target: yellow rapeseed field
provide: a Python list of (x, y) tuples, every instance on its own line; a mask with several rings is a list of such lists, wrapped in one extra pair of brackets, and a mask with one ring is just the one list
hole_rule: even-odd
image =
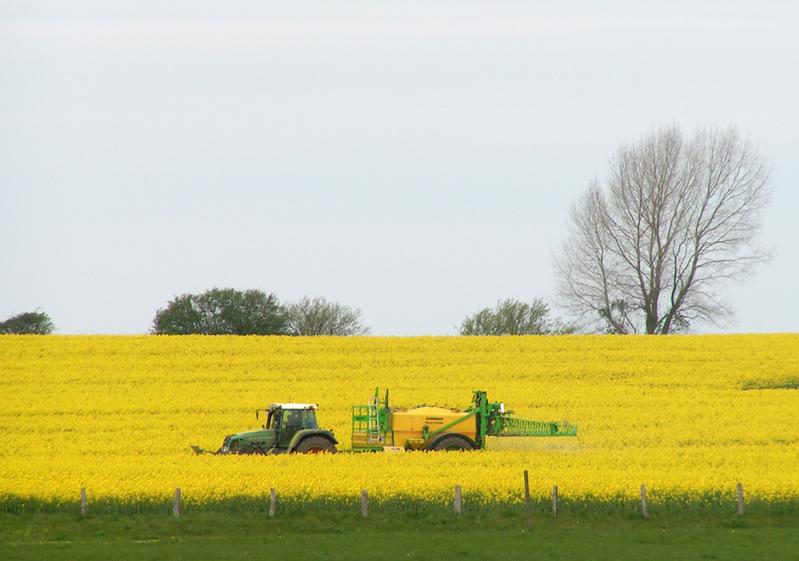
[[(6, 501), (26, 499), (73, 503), (84, 485), (93, 500), (108, 499), (123, 503), (166, 499), (180, 486), (188, 503), (262, 496), (273, 486), (285, 500), (351, 500), (363, 486), (378, 500), (411, 497), (440, 502), (448, 499), (454, 484), (461, 484), (468, 500), (519, 502), (523, 469), (529, 469), (533, 494), (543, 497), (556, 482), (564, 497), (599, 501), (634, 496), (645, 481), (654, 499), (698, 500), (734, 489), (736, 481), (743, 481), (748, 497), (774, 501), (799, 499), (799, 389), (767, 389), (799, 377), (799, 335), (630, 337), (626, 336), (349, 338), (90, 336), (0, 336), (0, 494)], [(376, 386), (390, 388), (393, 404), (411, 406), (423, 403), (467, 407), (473, 389), (486, 389), (491, 400), (502, 400), (521, 417), (577, 423), (578, 439), (493, 439), (485, 452), (449, 453), (346, 454), (311, 456), (194, 456), (188, 444), (216, 448), (226, 434), (256, 427), (255, 409), (281, 400), (318, 402), (320, 425), (334, 429), (344, 449), (349, 447), (350, 405), (365, 402)]]

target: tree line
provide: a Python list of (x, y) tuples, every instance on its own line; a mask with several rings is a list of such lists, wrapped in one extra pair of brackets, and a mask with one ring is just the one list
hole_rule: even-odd
[[(287, 305), (280, 304), (276, 295), (255, 289), (241, 291), (230, 288), (214, 288), (201, 293), (180, 295), (169, 301), (165, 307), (157, 311), (149, 333), (160, 335), (274, 335), (297, 336), (348, 336), (369, 334), (369, 328), (363, 324), (361, 311), (320, 297), (312, 298), (306, 297)], [(508, 299), (497, 303), (496, 307), (482, 309), (464, 319), (459, 328), (460, 335), (532, 335), (573, 333), (576, 328), (550, 317), (549, 305), (539, 298), (530, 303)], [(20, 314), (0, 323), (0, 334), (48, 334), (54, 331), (53, 322), (45, 312), (38, 311)]]
[(362, 324), (361, 311), (320, 297), (312, 298), (305, 297), (297, 302), (284, 305), (279, 302), (277, 296), (255, 289), (240, 291), (229, 288), (221, 289), (215, 288), (199, 294), (185, 294), (172, 299), (165, 308), (158, 310), (153, 321), (151, 332), (155, 334), (198, 334), (219, 335), (228, 334), (247, 335), (346, 336), (367, 334), (369, 329)]
[[(606, 182), (592, 181), (573, 206), (567, 220), (568, 234), (553, 258), (559, 297), (557, 304), (567, 312), (568, 322), (551, 317), (549, 305), (538, 297), (529, 302), (507, 299), (466, 317), (459, 326), (461, 335), (516, 335), (585, 332), (666, 334), (690, 331), (702, 322), (717, 322), (730, 316), (734, 310), (725, 295), (726, 286), (749, 277), (757, 266), (767, 261), (770, 253), (759, 244), (763, 211), (770, 198), (770, 169), (762, 151), (734, 127), (701, 129), (688, 137), (674, 124), (644, 135), (638, 142), (622, 145), (611, 160)], [(256, 290), (212, 289), (202, 293), (177, 296), (155, 314), (151, 332), (157, 334), (339, 335), (361, 335), (369, 332), (361, 320), (361, 311), (321, 298), (307, 298), (282, 306), (275, 295)], [(52, 320), (43, 312), (28, 312), (0, 322), (0, 333), (48, 333), (53, 331)]]

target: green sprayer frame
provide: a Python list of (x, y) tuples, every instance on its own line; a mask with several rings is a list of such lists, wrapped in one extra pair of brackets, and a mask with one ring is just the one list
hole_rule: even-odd
[[(380, 451), (385, 446), (393, 446), (394, 441), (393, 434), (390, 424), (389, 391), (386, 389), (384, 399), (380, 399), (377, 387), (374, 396), (366, 405), (352, 405), (352, 449), (362, 451)], [(365, 434), (365, 441), (361, 442), (358, 438)]]
[[(533, 420), (517, 418), (499, 402), (489, 402), (486, 391), (477, 390), (473, 392), (472, 406), (465, 410), (461, 417), (431, 432), (425, 425), (421, 438), (426, 442), (471, 417), (475, 417), (476, 427), (476, 437), (475, 444), (478, 449), (485, 449), (487, 436), (508, 437), (556, 437), (577, 435), (577, 426), (566, 422), (557, 422)], [(389, 393), (387, 389), (384, 398), (380, 399), (379, 391), (376, 387), (374, 397), (365, 405), (353, 405), (352, 410), (352, 446), (354, 450), (365, 451), (382, 450), (384, 446), (393, 446), (394, 442), (389, 405)]]

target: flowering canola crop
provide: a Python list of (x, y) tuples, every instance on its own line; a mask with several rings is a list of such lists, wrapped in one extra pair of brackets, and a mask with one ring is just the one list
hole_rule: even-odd
[[(742, 480), (749, 498), (778, 501), (799, 499), (799, 390), (790, 388), (799, 375), (799, 335), (678, 336), (662, 337), (611, 336), (354, 338), (90, 336), (0, 336), (0, 500), (34, 499), (49, 502), (74, 502), (80, 488), (86, 485), (92, 498), (128, 502), (167, 499), (178, 486), (188, 502), (203, 503), (245, 497), (260, 498), (273, 487), (285, 501), (349, 501), (365, 486), (376, 500), (412, 498), (442, 503), (457, 483), (473, 501), (518, 502), (522, 470), (529, 470), (532, 493), (542, 497), (557, 483), (563, 496), (600, 502), (635, 496), (643, 481), (656, 497), (689, 500), (726, 493)], [(412, 406), (424, 403), (462, 408), (469, 405), (472, 389), (485, 389), (490, 399), (502, 401), (521, 418), (568, 421), (579, 426), (579, 438), (491, 438), (486, 451), (474, 452), (257, 456), (195, 456), (188, 444), (215, 449), (226, 434), (258, 427), (254, 411), (273, 402), (318, 402), (320, 426), (334, 429), (343, 450), (350, 446), (350, 405), (364, 403), (375, 387), (390, 388), (392, 404)]]

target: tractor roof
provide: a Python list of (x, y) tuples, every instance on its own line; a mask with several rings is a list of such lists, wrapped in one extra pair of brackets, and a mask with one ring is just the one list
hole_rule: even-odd
[(294, 410), (305, 410), (310, 409), (314, 410), (318, 408), (318, 404), (308, 403), (274, 403), (269, 406), (269, 409), (276, 409), (278, 408)]

